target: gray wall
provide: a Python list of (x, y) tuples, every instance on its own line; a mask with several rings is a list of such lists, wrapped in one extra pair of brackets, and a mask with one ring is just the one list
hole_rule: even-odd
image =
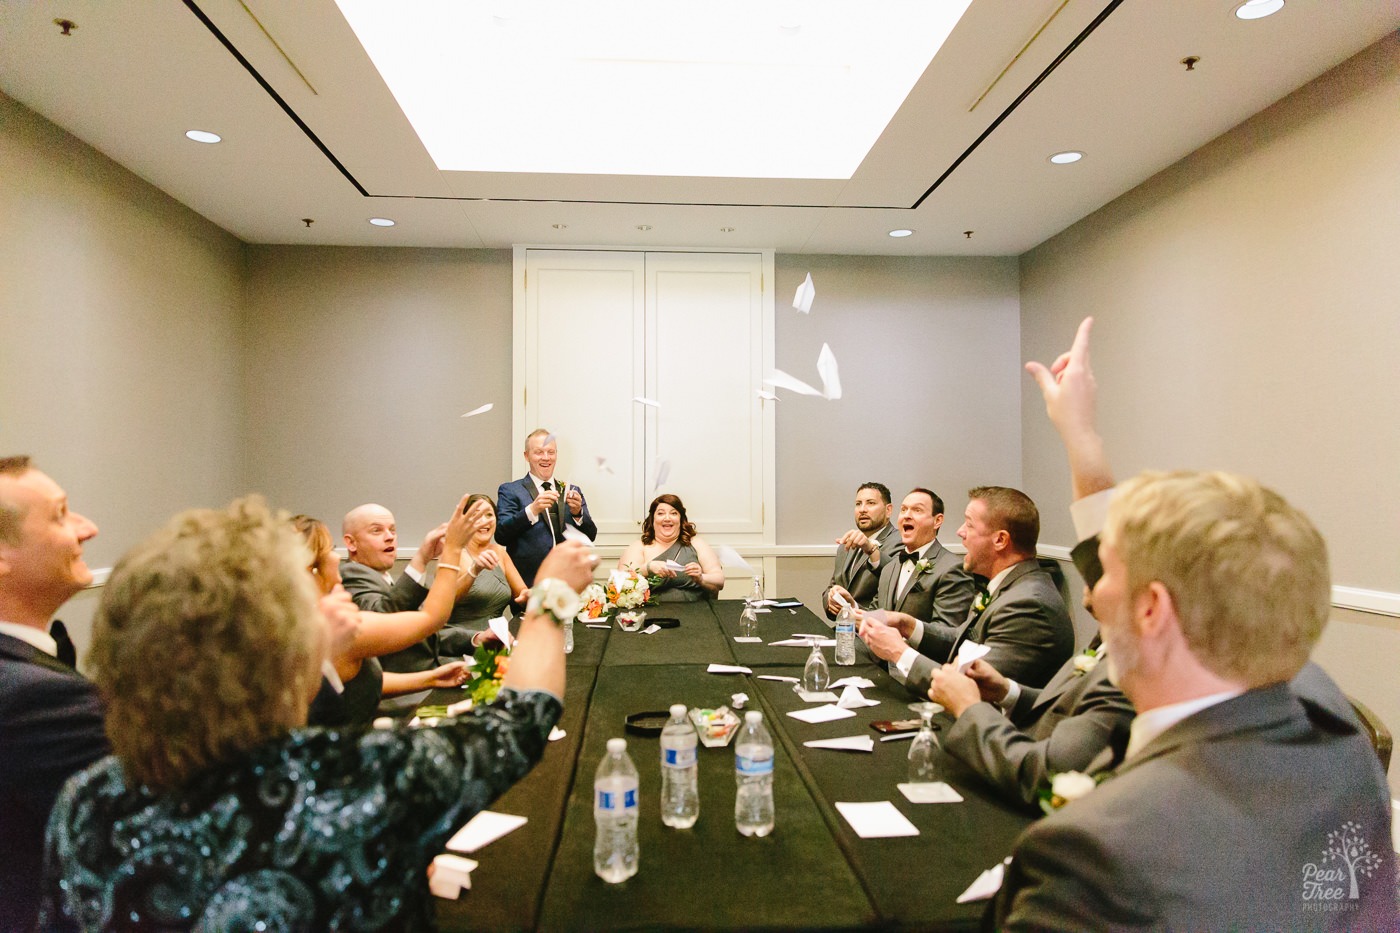
[[(1093, 362), (1101, 394), (1102, 429), (1121, 477), (1146, 468), (1218, 468), (1256, 475), (1308, 512), (1328, 539), (1335, 584), (1400, 592), (1400, 431), (1400, 123), (1400, 38), (1390, 37), (1229, 132), (1021, 258), (1022, 355), (1047, 361), (1067, 346), (1081, 317), (1096, 316)], [(1394, 728), (1400, 725), (1400, 700), (1393, 675), (1400, 652), (1400, 625), (1395, 618), (1338, 611), (1316, 655), (1343, 687), (1373, 707)], [(1069, 486), (1065, 461), (1032, 382), (1023, 382), (1023, 462), (1028, 492), (1040, 501), (1064, 499)], [(1046, 510), (1046, 541), (1069, 544), (1073, 532), (1063, 510)]]

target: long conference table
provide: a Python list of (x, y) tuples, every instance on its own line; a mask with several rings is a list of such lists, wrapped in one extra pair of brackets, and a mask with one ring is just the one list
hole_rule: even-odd
[[(569, 657), (561, 740), (550, 743), (536, 768), (490, 807), (497, 812), (526, 816), (528, 823), (469, 856), (480, 862), (460, 900), (436, 900), (442, 930), (752, 929), (976, 929), (986, 903), (957, 904), (956, 899), (980, 873), (1008, 855), (1013, 841), (1033, 816), (994, 798), (976, 776), (940, 750), (938, 774), (964, 796), (962, 803), (912, 804), (895, 787), (907, 778), (908, 740), (879, 742), (870, 753), (806, 748), (805, 741), (862, 734), (878, 738), (869, 722), (915, 718), (906, 705), (915, 699), (873, 660), (858, 640), (856, 666), (837, 668), (824, 648), (833, 679), (858, 674), (876, 683), (862, 692), (880, 705), (855, 710), (855, 718), (807, 725), (785, 714), (806, 706), (789, 683), (757, 679), (763, 673), (798, 677), (811, 649), (768, 645), (797, 633), (829, 634), (827, 623), (805, 608), (774, 608), (758, 615), (760, 643), (735, 643), (743, 602), (733, 601), (650, 606), (648, 614), (679, 619), (680, 626), (650, 634), (575, 626), (575, 650)], [(690, 830), (667, 829), (660, 820), (659, 738), (626, 735), (623, 722), (630, 713), (667, 709), (674, 702), (705, 709), (727, 705), (735, 692), (745, 692), (775, 740), (775, 829), (767, 838), (743, 838), (734, 827), (734, 745), (699, 749), (700, 817)], [(609, 738), (624, 736), (640, 776), (639, 873), (622, 884), (606, 884), (593, 873), (592, 780)], [(836, 802), (889, 801), (917, 827), (919, 836), (861, 839), (835, 808)], [(707, 674), (709, 663), (744, 665), (752, 674)], [(459, 700), (461, 692), (437, 691), (429, 702)]]

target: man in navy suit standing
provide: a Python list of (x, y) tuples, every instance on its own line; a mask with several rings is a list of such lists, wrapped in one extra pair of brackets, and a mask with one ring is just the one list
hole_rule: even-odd
[(65, 779), (108, 753), (102, 706), (94, 685), (61, 660), (48, 623), (60, 606), (94, 579), (83, 559), (83, 543), (98, 534), (96, 524), (68, 508), (66, 494), (50, 477), (32, 467), (28, 457), (0, 457), (0, 848), (6, 863), (0, 874), (0, 931), (31, 930), (36, 922), (44, 830), (55, 798)]
[(555, 435), (543, 428), (530, 432), (525, 441), (524, 454), (530, 470), (522, 479), (501, 484), (498, 490), (496, 538), (507, 550), (527, 586), (531, 586), (540, 563), (553, 546), (562, 540), (566, 525), (574, 525), (590, 539), (596, 539), (597, 529), (590, 515), (582, 492), (576, 485), (561, 483), (554, 478), (558, 450)]

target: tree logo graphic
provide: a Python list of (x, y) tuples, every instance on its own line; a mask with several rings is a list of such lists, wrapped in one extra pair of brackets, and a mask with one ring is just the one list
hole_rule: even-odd
[(1303, 870), (1303, 897), (1305, 901), (1322, 902), (1337, 902), (1345, 898), (1355, 902), (1359, 897), (1358, 879), (1371, 876), (1380, 866), (1383, 861), (1363, 836), (1361, 824), (1349, 820), (1340, 828), (1329, 833), (1320, 863), (1308, 863)]

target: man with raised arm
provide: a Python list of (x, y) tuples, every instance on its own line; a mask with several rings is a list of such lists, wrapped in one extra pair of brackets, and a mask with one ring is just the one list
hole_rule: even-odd
[(33, 467), (28, 456), (0, 457), (0, 846), (6, 863), (0, 871), (0, 930), (31, 930), (36, 922), (45, 827), (56, 796), (68, 777), (109, 753), (101, 703), (95, 686), (58, 657), (58, 647), (48, 628), (53, 614), (71, 597), (93, 581), (93, 576), (83, 559), (83, 544), (97, 534), (97, 525), (68, 507), (67, 496), (54, 480)]
[(497, 500), (498, 523), (495, 539), (505, 547), (526, 585), (531, 586), (541, 561), (554, 545), (564, 540), (564, 528), (574, 526), (591, 540), (597, 537), (597, 527), (590, 515), (581, 488), (571, 483), (562, 483), (554, 478), (557, 456), (556, 435), (540, 427), (525, 438), (524, 456), (530, 469), (523, 478), (499, 485)]
[(822, 603), (828, 618), (834, 620), (842, 607), (842, 601), (854, 608), (873, 608), (881, 571), (901, 546), (901, 539), (891, 523), (892, 501), (889, 489), (879, 482), (866, 482), (857, 488), (854, 509), (855, 526), (839, 538), (832, 578), (822, 595)]
[[(1114, 490), (1097, 543), (1097, 568), (1079, 548), (1105, 645), (1109, 674), (1137, 708), (1122, 763), (1082, 796), (1028, 829), (1017, 842), (992, 914), (996, 927), (1007, 930), (1168, 929), (1395, 929), (1396, 911), (1388, 793), (1378, 760), (1352, 721), (1333, 705), (1325, 674), (1307, 661), (1331, 609), (1326, 545), (1312, 523), (1277, 494), (1248, 478), (1220, 472), (1143, 473)], [(1083, 322), (1072, 348), (1049, 368), (1029, 363), (1070, 456), (1078, 521), (1086, 511), (1085, 501), (1113, 486), (1094, 421), (1094, 380), (1089, 364), (1090, 320)]]

